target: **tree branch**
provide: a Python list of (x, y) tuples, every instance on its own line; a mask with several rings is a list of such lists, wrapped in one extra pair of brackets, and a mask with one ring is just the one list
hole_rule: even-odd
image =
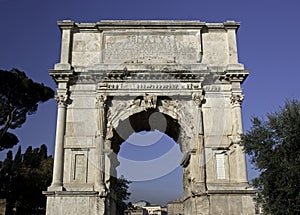
[(16, 108), (15, 108), (7, 115), (7, 119), (3, 127), (4, 128), (1, 128), (0, 140), (1, 140), (7, 131), (10, 127), (12, 123), (15, 111), (18, 109)]

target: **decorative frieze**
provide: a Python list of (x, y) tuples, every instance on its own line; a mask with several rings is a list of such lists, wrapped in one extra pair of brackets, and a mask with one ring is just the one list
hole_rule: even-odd
[[(113, 82), (125, 82), (129, 81), (130, 82), (139, 81), (143, 82), (147, 81), (147, 82), (151, 81), (172, 82), (198, 82), (203, 80), (206, 75), (207, 77), (207, 72), (193, 72), (193, 73), (185, 71), (179, 71), (175, 73), (173, 72), (163, 72), (165, 71), (158, 72), (154, 72), (148, 73), (150, 72), (140, 71), (130, 72), (127, 70), (122, 71), (111, 71), (107, 72), (107, 71), (76, 73), (71, 79), (72, 84), (78, 83), (82, 83)], [(59, 77), (58, 75), (54, 77)]]

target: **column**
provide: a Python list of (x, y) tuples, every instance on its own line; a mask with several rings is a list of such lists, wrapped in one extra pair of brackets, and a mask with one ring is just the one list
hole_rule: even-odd
[(243, 150), (243, 146), (241, 144), (241, 135), (243, 134), (242, 117), (241, 105), (244, 98), (244, 97), (245, 96), (240, 93), (232, 93), (231, 99), (232, 109), (232, 116), (233, 124), (232, 139), (233, 143), (237, 144), (237, 149), (236, 147), (237, 153), (237, 163), (236, 161), (237, 169), (237, 176), (238, 176), (237, 180), (240, 182), (248, 182), (247, 176), (246, 163), (246, 159), (245, 154)]
[(202, 92), (200, 93), (194, 93), (193, 96), (193, 100), (195, 105), (196, 111), (195, 121), (196, 123), (195, 128), (196, 134), (195, 139), (195, 143), (191, 153), (191, 173), (195, 178), (197, 184), (195, 192), (199, 194), (204, 193), (205, 193), (206, 189), (206, 171), (205, 169), (206, 167), (204, 139), (203, 120), (202, 107), (203, 97)]
[(234, 142), (240, 142), (242, 133), (243, 135), (242, 118), (241, 105), (244, 98), (244, 96), (240, 93), (233, 93), (231, 97), (232, 110), (233, 118), (232, 116), (233, 122), (233, 132)]
[(96, 159), (95, 180), (95, 189), (99, 191), (100, 192), (104, 192), (105, 190), (104, 178), (105, 164), (104, 146), (105, 130), (106, 129), (105, 122), (105, 108), (106, 96), (102, 95), (98, 95), (96, 99), (97, 117), (97, 124), (96, 145)]
[(49, 187), (49, 191), (55, 190), (56, 191), (62, 191), (63, 189), (63, 178), (64, 156), (64, 136), (65, 132), (66, 116), (66, 111), (68, 96), (67, 94), (66, 83), (60, 83), (58, 88), (57, 93), (56, 99), (58, 104), (57, 121), (56, 130), (55, 151), (54, 157), (53, 178), (51, 186)]

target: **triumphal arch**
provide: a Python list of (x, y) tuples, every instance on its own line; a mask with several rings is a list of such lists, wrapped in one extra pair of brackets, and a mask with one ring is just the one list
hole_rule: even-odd
[(241, 104), (244, 98), (241, 85), (249, 74), (238, 60), (236, 33), (240, 23), (233, 21), (227, 21), (223, 23), (208, 23), (196, 21), (102, 21), (95, 23), (75, 23), (69, 20), (58, 22), (62, 37), (60, 62), (49, 73), (58, 84), (56, 97), (58, 105), (53, 180), (51, 185), (45, 193), (47, 197), (47, 215), (86, 214), (113, 215), (117, 213), (114, 188), (116, 180), (116, 168), (119, 164), (117, 156), (121, 144), (134, 132), (158, 130), (166, 134), (179, 144), (182, 153), (183, 181), (184, 192), (182, 198), (184, 205), (185, 215), (211, 214), (238, 215), (254, 214), (253, 196), (254, 192), (248, 184), (245, 157), (241, 140), (242, 126)]

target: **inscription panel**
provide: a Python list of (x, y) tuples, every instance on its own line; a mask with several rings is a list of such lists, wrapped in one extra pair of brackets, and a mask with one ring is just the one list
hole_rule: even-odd
[(197, 90), (201, 89), (201, 88), (197, 82), (196, 84), (190, 83), (184, 83), (180, 82), (166, 83), (132, 83), (128, 82), (130, 83), (108, 83), (107, 85), (107, 89), (114, 90)]
[(190, 63), (196, 63), (200, 61), (201, 46), (200, 37), (200, 32), (196, 30), (189, 31), (181, 32), (175, 31), (153, 32), (122, 32), (124, 33), (108, 32), (104, 33), (104, 42), (103, 59), (104, 63), (183, 63), (181, 62)]

